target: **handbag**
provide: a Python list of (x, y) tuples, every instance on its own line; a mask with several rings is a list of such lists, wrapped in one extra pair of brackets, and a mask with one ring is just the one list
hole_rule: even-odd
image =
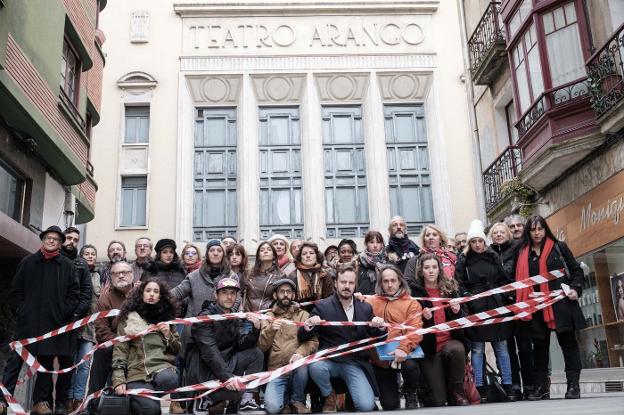
[(465, 370), (463, 384), (464, 395), (471, 405), (480, 404), (480, 396), (475, 384), (474, 377), (473, 369), (471, 365), (470, 361), (466, 361)]
[(484, 374), (484, 386), (486, 387), (487, 395), (487, 402), (508, 402), (509, 400), (508, 396), (506, 392), (501, 384), (499, 380), (498, 373), (493, 370), (488, 363)]
[(101, 396), (100, 396), (96, 414), (99, 415), (130, 415), (130, 405), (128, 396), (120, 396), (115, 394), (113, 388), (105, 388)]

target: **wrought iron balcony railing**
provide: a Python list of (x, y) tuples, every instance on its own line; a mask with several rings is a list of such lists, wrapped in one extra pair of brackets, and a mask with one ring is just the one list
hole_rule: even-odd
[(500, 2), (491, 1), (485, 11), (468, 42), (468, 47), (470, 55), (471, 67), (471, 72), (476, 84), (486, 84), (492, 81), (493, 75), (504, 62), (506, 56), (505, 49), (505, 40), (504, 27), (500, 15)]
[(573, 81), (549, 90), (542, 93), (529, 109), (525, 112), (516, 125), (520, 138), (524, 136), (547, 112), (565, 107), (571, 104), (587, 99), (590, 86), (587, 78)]
[(591, 105), (596, 114), (597, 118), (600, 118), (624, 100), (624, 23), (615, 32), (602, 48), (599, 49), (590, 59), (586, 64), (587, 69), (590, 89)]
[(488, 213), (499, 204), (503, 198), (501, 191), (502, 185), (506, 182), (515, 178), (521, 169), (522, 163), (521, 150), (516, 146), (509, 146), (482, 174), (485, 196), (485, 202)]

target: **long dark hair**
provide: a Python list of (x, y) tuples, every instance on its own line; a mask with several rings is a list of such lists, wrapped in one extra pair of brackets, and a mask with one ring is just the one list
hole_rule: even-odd
[[(231, 256), (235, 253), (240, 254), (242, 258), (240, 268), (240, 273), (243, 278), (246, 278), (249, 272), (248, 267), (249, 258), (243, 245), (238, 243), (237, 243), (232, 246), (228, 247), (225, 252), (225, 256), (228, 262), (228, 265), (231, 270), (231, 265), (229, 265), (229, 261)], [(243, 285), (243, 281), (241, 281), (241, 288)]]
[(303, 248), (305, 247), (313, 249), (315, 253), (316, 259), (316, 263), (320, 265), (321, 264), (323, 264), (324, 258), (323, 254), (319, 251), (318, 245), (313, 242), (307, 241), (302, 244), (298, 253), (295, 258), (296, 265), (297, 264), (301, 264), (301, 260)]
[(458, 285), (455, 279), (446, 277), (443, 269), (443, 265), (439, 257), (434, 253), (427, 253), (419, 255), (418, 259), (416, 273), (417, 279), (421, 282), (423, 289), (425, 286), (423, 266), (424, 268), (424, 262), (428, 260), (434, 260), (437, 262), (439, 270), (438, 272), (437, 287), (440, 291), (441, 295), (446, 296), (453, 296), (458, 290)]
[(535, 215), (528, 218), (524, 228), (522, 238), (520, 243), (516, 245), (516, 251), (520, 252), (519, 251), (523, 248), (531, 245), (532, 241), (530, 235), (530, 231), (538, 225), (541, 225), (545, 232), (546, 237), (551, 239), (555, 242), (558, 242), (558, 240), (551, 230), (546, 221), (541, 215)]
[[(127, 318), (128, 314), (134, 311), (138, 313), (147, 323), (152, 324), (173, 319), (179, 314), (179, 306), (177, 302), (170, 292), (168, 286), (164, 283), (156, 279), (150, 278), (143, 282), (132, 290), (124, 302), (119, 317), (120, 321)], [(143, 295), (145, 288), (149, 283), (155, 283), (159, 286), (160, 292), (159, 300), (155, 305), (147, 304), (143, 301)]]
[(252, 272), (252, 275), (256, 275), (260, 273), (261, 271), (261, 262), (259, 259), (259, 254), (260, 250), (264, 245), (268, 245), (271, 249), (273, 253), (273, 266), (277, 268), (277, 254), (275, 249), (270, 242), (266, 241), (262, 241), (258, 246), (256, 252), (256, 258)]

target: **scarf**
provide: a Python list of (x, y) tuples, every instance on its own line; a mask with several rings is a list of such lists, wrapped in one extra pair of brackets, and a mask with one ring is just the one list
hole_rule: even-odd
[(405, 292), (404, 288), (399, 288), (399, 290), (397, 292), (392, 295), (384, 294), (384, 298), (385, 298), (389, 301), (394, 301), (398, 299), (403, 296)]
[[(529, 272), (529, 260), (530, 244), (520, 250), (516, 269), (515, 280), (518, 281), (526, 279), (530, 277)], [(546, 238), (539, 260), (539, 274), (542, 275), (548, 273), (547, 262), (549, 255), (554, 246), (554, 242), (551, 238)], [(551, 305), (543, 309), (543, 317), (549, 329), (555, 329), (556, 327), (554, 312)], [(530, 287), (516, 290), (516, 302), (526, 301), (534, 288)], [(540, 291), (547, 296), (551, 293), (548, 282), (540, 283)], [(532, 315), (529, 315), (521, 319), (529, 322), (532, 318)]]
[(440, 247), (435, 248), (422, 247), (420, 250), (420, 254), (428, 253), (432, 253), (436, 255), (440, 259), (443, 264), (447, 264), (456, 265), (457, 260), (457, 256), (447, 249)]
[(361, 264), (366, 268), (367, 274), (370, 281), (372, 283), (376, 282), (378, 270), (380, 266), (386, 263), (386, 253), (384, 248), (379, 253), (375, 254), (371, 253), (366, 250), (362, 251), (362, 252), (359, 256)]
[(41, 254), (42, 253), (45, 260), (46, 261), (50, 261), (56, 257), (60, 254), (60, 250), (57, 250), (52, 252), (46, 251), (42, 246), (40, 249)]
[(410, 243), (409, 237), (405, 236), (402, 238), (398, 238), (391, 236), (388, 241), (388, 244), (392, 251), (394, 251), (400, 258), (409, 251), (409, 247)]
[(196, 262), (190, 265), (186, 266), (185, 267), (187, 274), (192, 272), (198, 269), (202, 266), (202, 262), (200, 261), (196, 261)]
[[(320, 274), (321, 267), (319, 263), (312, 266), (306, 266), (302, 264), (296, 264), (297, 268), (297, 297), (299, 300), (312, 298), (317, 299), (321, 297)], [(306, 275), (310, 276), (314, 280), (309, 281)]]
[(162, 299), (155, 304), (150, 304), (140, 301), (136, 306), (135, 310), (147, 323), (151, 324), (155, 324), (163, 321), (167, 321), (175, 318), (173, 310), (170, 302), (166, 300)]
[(289, 262), (290, 262), (290, 257), (289, 259), (288, 255), (285, 255), (281, 257), (283, 258), (279, 258), (278, 261), (278, 266), (280, 269)]

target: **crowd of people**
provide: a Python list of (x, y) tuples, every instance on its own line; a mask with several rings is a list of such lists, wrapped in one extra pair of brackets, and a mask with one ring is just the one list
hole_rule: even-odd
[[(38, 372), (32, 394), (32, 414), (67, 414), (77, 409), (85, 397), (108, 386), (121, 396), (131, 389), (163, 391), (213, 380), (224, 382), (224, 388), (193, 401), (190, 393), (173, 394), (169, 413), (213, 414), (263, 410), (270, 414), (286, 413), (335, 412), (341, 409), (371, 412), (379, 403), (383, 410), (400, 409), (402, 397), (407, 410), (422, 406), (467, 405), (475, 403), (464, 386), (465, 369), (471, 366), (481, 403), (487, 402), (485, 343), (492, 345), (507, 401), (549, 399), (549, 341), (554, 331), (564, 356), (567, 385), (566, 398), (580, 398), (581, 357), (575, 333), (586, 326), (578, 301), (583, 285), (584, 273), (565, 243), (556, 239), (544, 218), (513, 215), (489, 227), (488, 236), (480, 220), (473, 221), (468, 230), (449, 238), (438, 225), (425, 225), (415, 243), (409, 236), (405, 219), (396, 216), (389, 223), (387, 244), (381, 232), (368, 230), (361, 251), (353, 240), (345, 239), (321, 252), (316, 242), (290, 241), (280, 234), (258, 244), (252, 266), (244, 246), (231, 236), (208, 241), (203, 256), (197, 245), (187, 244), (179, 251), (175, 240), (141, 237), (134, 242), (135, 261), (126, 261), (127, 251), (123, 241), (111, 241), (107, 248), (108, 263), (97, 265), (97, 247), (86, 243), (79, 251), (80, 231), (52, 226), (40, 234), (42, 247), (19, 264), (8, 299), (16, 317), (16, 340), (41, 335), (98, 311), (120, 310), (119, 316), (100, 319), (80, 329), (43, 340), (26, 347), (46, 369), (53, 369), (55, 358), (62, 369), (80, 361), (89, 350), (118, 336), (139, 334), (154, 324), (158, 330), (96, 351), (92, 359), (68, 374), (59, 374), (54, 387), (51, 374)], [(563, 282), (569, 286), (565, 298), (518, 321), (419, 335), (408, 329), (388, 328), (388, 322), (421, 329), (560, 290)], [(394, 338), (412, 333), (384, 347), (358, 351), (307, 364), (258, 388), (249, 389), (239, 376), (280, 368), (316, 352), (368, 338)], [(461, 304), (450, 299), (473, 295), (553, 270), (566, 270), (562, 278), (511, 292), (488, 296)], [(164, 323), (175, 318), (231, 313), (242, 312), (245, 317), (184, 326)], [(13, 394), (23, 362), (17, 353), (11, 354), (1, 382)], [(133, 395), (129, 397), (132, 414), (161, 414), (160, 401)], [(326, 322), (369, 322), (365, 325), (343, 326), (322, 325)], [(439, 309), (435, 298), (448, 298), (447, 307)], [(0, 414), (6, 413), (7, 403), (0, 400)]]

